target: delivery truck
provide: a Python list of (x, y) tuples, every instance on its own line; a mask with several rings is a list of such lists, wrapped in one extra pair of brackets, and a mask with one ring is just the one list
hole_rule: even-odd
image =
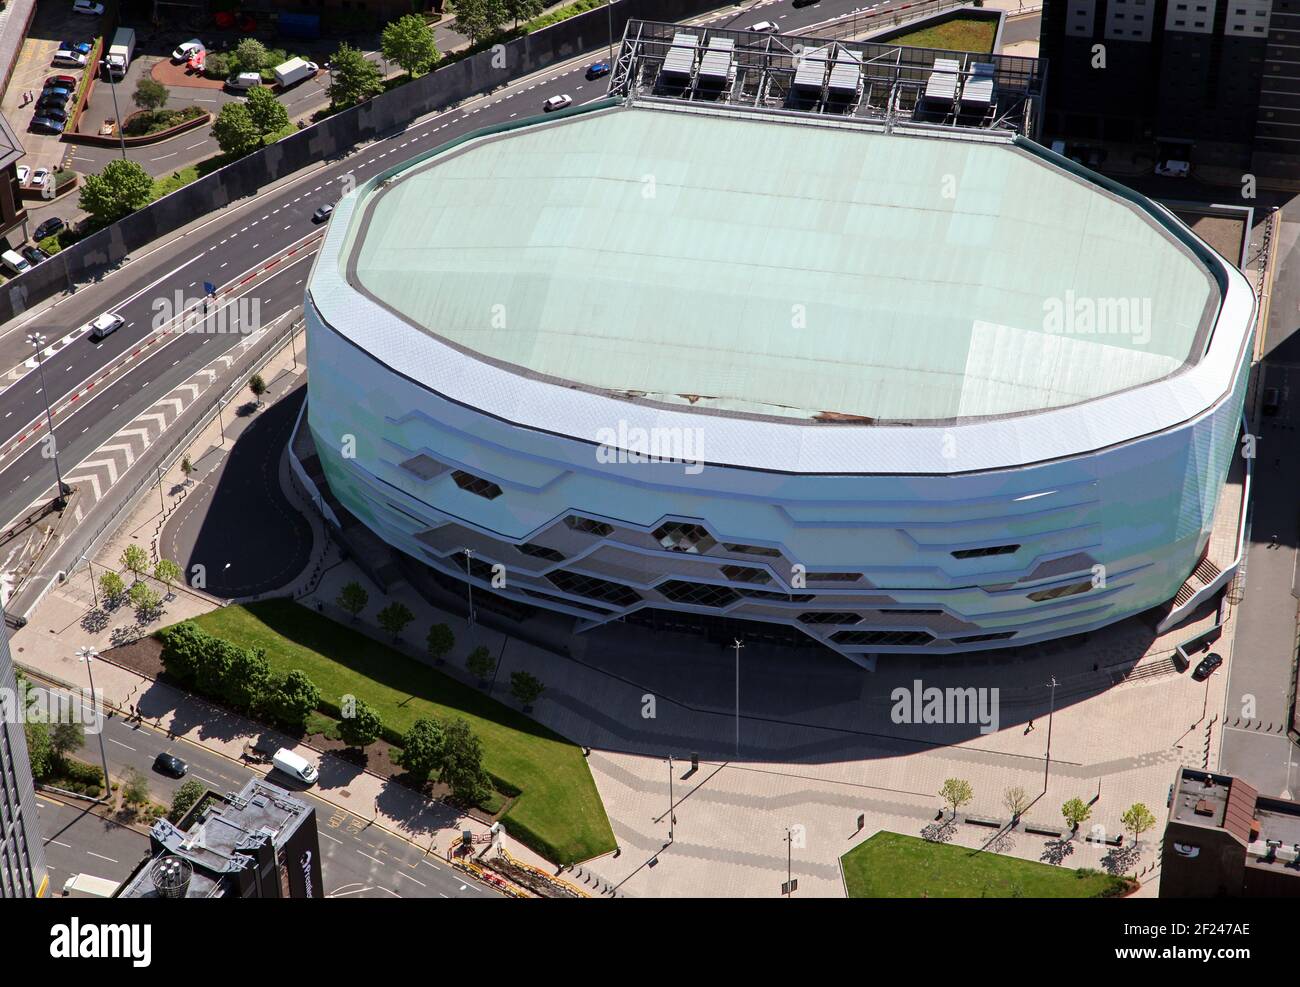
[(283, 90), (315, 75), (318, 69), (316, 63), (297, 58), (293, 58), (275, 67), (274, 73), (278, 86)]
[(64, 896), (78, 898), (111, 898), (118, 891), (119, 883), (106, 879), (82, 873), (73, 875), (65, 883), (63, 889)]
[(127, 27), (121, 27), (115, 33), (110, 46), (105, 57), (104, 65), (107, 76), (110, 80), (119, 80), (124, 77), (134, 54), (136, 39), (134, 30)]

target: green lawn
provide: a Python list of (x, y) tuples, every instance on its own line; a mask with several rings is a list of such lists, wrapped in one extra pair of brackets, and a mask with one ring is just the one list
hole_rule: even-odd
[[(580, 748), (510, 707), (351, 629), (287, 600), (266, 600), (243, 606), (230, 606), (199, 617), (195, 622), (209, 633), (244, 647), (263, 647), (274, 670), (280, 674), (299, 668), (313, 680), (329, 703), (337, 704), (341, 695), (350, 693), (363, 699), (379, 713), (385, 725), (403, 734), (416, 719), (433, 715), (445, 720), (457, 716), (465, 718), (484, 744), (484, 766), (496, 779), (521, 792), (502, 819), (510, 833), (556, 863), (578, 862), (615, 849), (615, 842), (605, 811)], [(406, 637), (413, 640), (424, 636), (412, 626)]]
[(989, 852), (978, 852), (966, 847), (930, 842), (919, 838), (881, 831), (840, 858), (849, 897), (872, 898), (974, 898), (978, 897), (1073, 898), (1104, 897), (1123, 892), (1126, 879), (1097, 871), (1069, 869)]
[(987, 19), (973, 19), (956, 18), (944, 23), (889, 38), (885, 43), (916, 47), (925, 47), (956, 51), (965, 51), (983, 54), (991, 53), (996, 31), (996, 21)]

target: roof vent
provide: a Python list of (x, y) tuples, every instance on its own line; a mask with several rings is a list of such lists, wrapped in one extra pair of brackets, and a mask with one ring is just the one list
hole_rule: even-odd
[(188, 860), (173, 856), (164, 856), (154, 861), (150, 868), (150, 877), (155, 890), (161, 898), (182, 898), (186, 897), (193, 873), (193, 866)]

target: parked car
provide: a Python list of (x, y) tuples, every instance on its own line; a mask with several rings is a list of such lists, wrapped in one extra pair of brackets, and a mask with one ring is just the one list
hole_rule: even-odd
[(60, 44), (60, 50), (68, 50), (77, 52), (84, 55), (89, 55), (93, 47), (92, 42), (73, 42), (64, 40)]
[(104, 4), (90, 0), (74, 0), (73, 9), (73, 13), (94, 16), (102, 16), (105, 11)]
[(204, 43), (197, 39), (192, 39), (182, 43), (173, 51), (171, 58), (175, 62), (182, 63), (188, 60), (196, 51), (205, 49)]
[(1264, 390), (1262, 398), (1262, 411), (1265, 416), (1276, 416), (1280, 408), (1280, 396), (1278, 387), (1269, 387)]
[(1211, 652), (1205, 656), (1193, 671), (1192, 678), (1197, 681), (1203, 681), (1209, 677), (1223, 662), (1222, 658), (1218, 653)]
[(246, 93), (252, 89), (260, 86), (262, 82), (260, 72), (243, 72), (229, 76), (226, 81), (226, 87), (232, 91), (240, 93)]
[(46, 253), (38, 247), (33, 245), (28, 245), (20, 248), (20, 253), (30, 264), (34, 266), (49, 258), (50, 255)]
[(1184, 178), (1189, 177), (1190, 167), (1189, 161), (1169, 159), (1158, 163), (1155, 167), (1154, 172), (1157, 176)]
[(30, 185), (40, 188), (43, 188), (50, 183), (52, 176), (49, 168), (45, 167), (38, 167), (31, 173), (30, 180)]
[(761, 21), (751, 25), (747, 30), (758, 33), (774, 33), (778, 30), (778, 26), (774, 22), (768, 21)]
[(59, 97), (65, 101), (71, 96), (73, 91), (71, 88), (60, 86), (47, 86), (41, 91), (40, 99), (44, 100), (50, 97)]
[(38, 242), (50, 236), (55, 235), (63, 231), (66, 227), (65, 221), (58, 217), (51, 217), (38, 225), (33, 234), (33, 238)]
[(63, 49), (59, 49), (53, 57), (52, 64), (58, 66), (84, 68), (87, 62), (87, 56), (83, 54)]
[(112, 313), (104, 313), (87, 323), (83, 328), (88, 331), (89, 337), (94, 340), (100, 340), (110, 334), (125, 323), (125, 319), (120, 315)]
[(66, 74), (55, 74), (46, 78), (43, 85), (47, 88), (55, 86), (71, 90), (75, 90), (78, 83), (77, 77)]
[(326, 221), (331, 215), (334, 209), (332, 204), (321, 205), (313, 214), (312, 217), (312, 223), (320, 223)]
[(39, 117), (43, 117), (58, 123), (61, 127), (66, 121), (68, 116), (66, 110), (62, 104), (56, 101), (52, 103), (46, 103), (39, 105), (36, 114)]
[(30, 168), (25, 165), (18, 165), (16, 168), (16, 175), (19, 185), (22, 186), (27, 184), (30, 177)]
[(797, 9), (813, 5), (819, 2), (819, 0), (793, 0), (792, 7)]
[(3, 250), (0, 254), (0, 267), (14, 276), (20, 275), (31, 269), (31, 264), (20, 254), (12, 250)]
[(609, 63), (604, 61), (599, 61), (589, 66), (586, 71), (586, 79), (591, 80), (607, 75), (610, 71)]
[(54, 116), (65, 113), (68, 96), (57, 91), (52, 91), (42, 94), (36, 104), (36, 114)]
[(571, 105), (573, 101), (571, 96), (565, 94), (550, 97), (544, 102), (543, 106), (544, 112), (549, 112), (565, 108)]
[(28, 128), (31, 132), (58, 135), (62, 133), (64, 125), (63, 123), (43, 116), (36, 116), (31, 121)]
[(272, 755), (272, 763), (274, 767), (289, 776), (308, 785), (312, 785), (317, 781), (319, 776), (317, 768), (304, 758), (286, 748), (280, 748)]
[(168, 752), (160, 752), (155, 759), (153, 767), (160, 772), (178, 778), (183, 777), (188, 771), (188, 765), (184, 760)]

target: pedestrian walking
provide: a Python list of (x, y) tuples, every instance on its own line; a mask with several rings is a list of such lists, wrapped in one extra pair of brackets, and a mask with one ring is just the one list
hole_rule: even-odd
[(1026, 736), (1031, 732), (1035, 730), (1035, 725), (1033, 720), (1031, 719), (1028, 724), (1024, 732)]

